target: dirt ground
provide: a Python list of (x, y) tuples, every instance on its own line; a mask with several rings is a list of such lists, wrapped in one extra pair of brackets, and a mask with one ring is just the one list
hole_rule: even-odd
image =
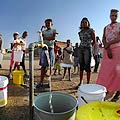
[[(12, 81), (13, 80), (9, 80), (8, 89), (8, 98), (7, 105), (5, 107), (1, 107), (0, 110), (0, 120), (29, 120), (29, 88), (24, 87), (20, 85), (14, 85)], [(73, 69), (72, 71), (72, 81), (68, 81), (68, 76), (66, 76), (66, 79), (62, 80), (62, 75), (53, 75), (52, 78), (52, 91), (59, 91), (70, 94), (76, 97), (77, 97), (77, 90), (75, 88), (79, 82), (79, 75), (77, 74), (73, 74)], [(5, 56), (4, 54), (4, 59), (2, 63), (2, 69), (0, 69), (0, 75), (7, 76), (8, 78), (9, 68), (9, 64), (10, 54), (6, 54)], [(40, 70), (39, 61), (36, 57), (34, 60), (34, 74), (35, 82), (38, 82), (40, 78)], [(43, 89), (36, 89), (34, 93), (35, 95), (41, 93), (41, 92), (45, 92), (49, 91), (49, 89), (45, 87), (41, 88)], [(95, 81), (97, 77), (98, 74), (96, 73), (92, 73), (91, 78), (90, 84), (91, 83), (95, 83)], [(29, 60), (27, 56), (26, 61), (26, 67), (29, 74)], [(86, 74), (84, 73), (83, 83), (86, 83)], [(49, 81), (47, 80), (43, 81), (45, 82), (45, 83)], [(116, 101), (120, 103), (120, 100)], [(92, 70), (93, 72), (93, 67)]]

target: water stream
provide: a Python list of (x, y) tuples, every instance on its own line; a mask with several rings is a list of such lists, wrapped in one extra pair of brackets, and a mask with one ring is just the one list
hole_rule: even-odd
[(50, 112), (53, 113), (54, 113), (52, 102), (52, 93), (51, 89), (52, 91), (51, 82), (51, 75), (49, 78), (49, 84), (50, 88), (49, 92), (50, 92), (49, 100)]

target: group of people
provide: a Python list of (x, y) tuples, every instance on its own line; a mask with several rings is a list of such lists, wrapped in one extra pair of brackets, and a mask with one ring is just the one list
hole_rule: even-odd
[[(92, 55), (93, 55), (96, 64), (95, 65), (94, 72), (97, 72), (100, 61), (99, 49), (97, 49), (99, 45), (99, 37), (96, 37), (95, 32), (91, 27), (88, 18), (84, 17), (81, 21), (79, 26), (80, 30), (78, 34), (80, 41), (80, 46), (77, 42), (75, 46), (76, 47), (73, 51), (73, 47), (71, 45), (71, 41), (67, 39), (67, 46), (63, 48), (63, 52), (62, 54), (60, 47), (56, 54), (55, 55), (55, 50), (54, 46), (55, 42), (58, 32), (54, 29), (52, 27), (53, 23), (52, 19), (46, 19), (45, 22), (44, 30), (40, 31), (42, 32), (43, 42), (42, 49), (40, 53), (40, 58), (41, 74), (40, 81), (37, 87), (39, 87), (43, 86), (43, 82), (45, 75), (51, 76), (53, 72), (54, 64), (56, 65), (54, 73), (55, 76), (57, 68), (57, 67), (62, 59), (63, 63), (67, 64), (69, 66), (62, 66), (64, 67), (63, 78), (64, 79), (68, 67), (69, 80), (71, 81), (71, 76), (70, 72), (71, 68), (71, 64), (73, 64), (72, 57), (74, 54), (74, 62), (75, 60), (74, 68), (74, 72), (76, 71), (76, 67), (78, 64), (80, 65), (78, 70), (80, 74), (80, 80), (78, 85), (77, 88), (82, 84), (83, 76), (84, 71), (86, 71), (86, 75), (87, 83), (88, 85), (90, 83), (91, 71), (91, 59)], [(104, 46), (104, 49), (103, 56), (100, 68), (96, 82), (98, 84), (105, 86), (107, 90), (107, 94), (112, 93), (116, 93), (115, 97), (119, 95), (120, 93), (120, 53), (119, 55), (120, 47), (120, 24), (117, 20), (118, 14), (118, 10), (114, 9), (113, 8), (110, 12), (110, 17), (111, 23), (107, 25), (104, 29), (102, 41)], [(13, 64), (13, 59), (14, 51), (17, 50), (22, 50), (24, 54), (26, 42), (27, 32), (25, 31), (20, 39), (17, 32), (13, 34), (14, 40), (13, 49), (11, 57), (10, 68), (10, 75)], [(25, 72), (26, 73), (24, 61), (24, 55), (23, 56), (23, 61), (20, 63), (15, 63), (14, 70), (18, 65), (22, 65), (23, 68)], [(59, 70), (59, 74), (61, 74), (60, 69)]]
[[(103, 58), (101, 64), (100, 70), (98, 74), (98, 79), (97, 77), (96, 83), (102, 85), (106, 87), (107, 91), (107, 95), (110, 93), (116, 93), (115, 97), (119, 95), (120, 91), (120, 56), (119, 52), (120, 48), (120, 24), (118, 21), (117, 23), (118, 11), (119, 10), (113, 9), (110, 12), (110, 17), (111, 23), (107, 25), (104, 29), (102, 41), (104, 46)], [(93, 53), (93, 56), (96, 62), (94, 72), (98, 72), (97, 71), (99, 65), (100, 59), (99, 60), (100, 54), (99, 56), (98, 51), (94, 52), (94, 48), (95, 50), (98, 45), (99, 39), (98, 37), (95, 37), (95, 32), (90, 26), (89, 20), (85, 17), (81, 20), (80, 25), (80, 32), (78, 32), (79, 37), (80, 39), (80, 43), (77, 56), (75, 54), (75, 61), (78, 61), (80, 65), (80, 80), (78, 86), (80, 86), (82, 82), (83, 78), (83, 74), (84, 70), (86, 71), (86, 75), (87, 83), (88, 85), (90, 83), (91, 71), (91, 56)], [(46, 45), (47, 43), (50, 60), (50, 70), (52, 73), (52, 68), (54, 64), (54, 57), (55, 59), (54, 52), (54, 41), (56, 37), (56, 34), (58, 34), (55, 30), (51, 28), (53, 23), (51, 19), (47, 19), (45, 22), (46, 29), (43, 33), (43, 40)], [(72, 54), (73, 54), (73, 49), (72, 49), (70, 40), (67, 40), (67, 45), (63, 50), (63, 62), (67, 64), (69, 64), (71, 63), (70, 59)], [(69, 74), (70, 72), (71, 67), (69, 66), (70, 67), (65, 67), (64, 66), (63, 79), (65, 76), (66, 72), (67, 68), (68, 68), (68, 72)], [(70, 73), (69, 75), (69, 80), (71, 80), (71, 79)], [(74, 70), (76, 69), (75, 67)]]

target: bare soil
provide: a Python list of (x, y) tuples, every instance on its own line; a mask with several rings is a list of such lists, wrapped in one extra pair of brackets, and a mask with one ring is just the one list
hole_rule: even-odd
[[(14, 85), (12, 81), (13, 80), (9, 80), (8, 91), (8, 101), (6, 106), (0, 108), (0, 120), (29, 120), (29, 88), (24, 87), (20, 85)], [(73, 74), (73, 69), (72, 71), (72, 81), (68, 81), (68, 75), (63, 81), (62, 79), (62, 75), (53, 75), (52, 78), (52, 91), (59, 91), (70, 94), (76, 97), (77, 97), (77, 91), (75, 88), (79, 82), (79, 76), (76, 72), (76, 74)], [(2, 63), (2, 69), (0, 69), (0, 75), (7, 76), (8, 78), (9, 68), (10, 54), (6, 54), (5, 56), (4, 54), (4, 59)], [(34, 74), (35, 82), (39, 82), (40, 77), (40, 73), (39, 58), (35, 58), (34, 61)], [(36, 96), (36, 94), (40, 94), (41, 92), (45, 92), (49, 91), (49, 88), (44, 87), (40, 89), (36, 89), (34, 93)], [(92, 73), (91, 78), (90, 84), (91, 83), (95, 83), (96, 79), (98, 74), (96, 73)], [(26, 67), (29, 74), (29, 60), (27, 56), (26, 61)], [(86, 82), (86, 73), (84, 73), (83, 83), (85, 84)], [(43, 81), (46, 83), (49, 81), (47, 80)], [(117, 101), (115, 101), (120, 103), (120, 100)], [(92, 69), (93, 71), (93, 68)]]

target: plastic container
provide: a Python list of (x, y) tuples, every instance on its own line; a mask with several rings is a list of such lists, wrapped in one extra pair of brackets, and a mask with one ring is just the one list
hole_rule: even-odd
[(78, 95), (78, 107), (82, 106), (82, 105), (86, 104), (85, 101), (88, 103), (90, 102), (97, 101), (103, 101), (106, 95), (106, 88), (103, 86), (96, 84), (82, 84), (78, 89), (78, 93), (77, 91)]
[(22, 62), (23, 55), (23, 51), (14, 51), (14, 61), (18, 62)]
[(73, 65), (71, 64), (60, 63), (60, 66), (64, 68), (65, 67), (69, 68), (73, 68)]
[(119, 103), (111, 102), (105, 102), (101, 101), (103, 102), (94, 102), (87, 104), (84, 105), (79, 108), (76, 114), (76, 120), (120, 120), (120, 116), (118, 112), (120, 109), (120, 105)]
[(13, 83), (18, 85), (23, 84), (24, 84), (24, 71), (22, 70), (17, 70), (13, 71)]
[(39, 93), (41, 94), (35, 97), (34, 108), (34, 119), (37, 120), (75, 120), (76, 109), (77, 105), (77, 99), (72, 96), (71, 95), (59, 92), (52, 92), (52, 96), (51, 103), (53, 108), (53, 112), (51, 112), (50, 107), (49, 100), (50, 96), (50, 92), (47, 92), (43, 93)]
[(7, 103), (7, 88), (8, 82), (8, 78), (4, 76), (0, 76), (0, 107), (2, 107), (6, 105)]

